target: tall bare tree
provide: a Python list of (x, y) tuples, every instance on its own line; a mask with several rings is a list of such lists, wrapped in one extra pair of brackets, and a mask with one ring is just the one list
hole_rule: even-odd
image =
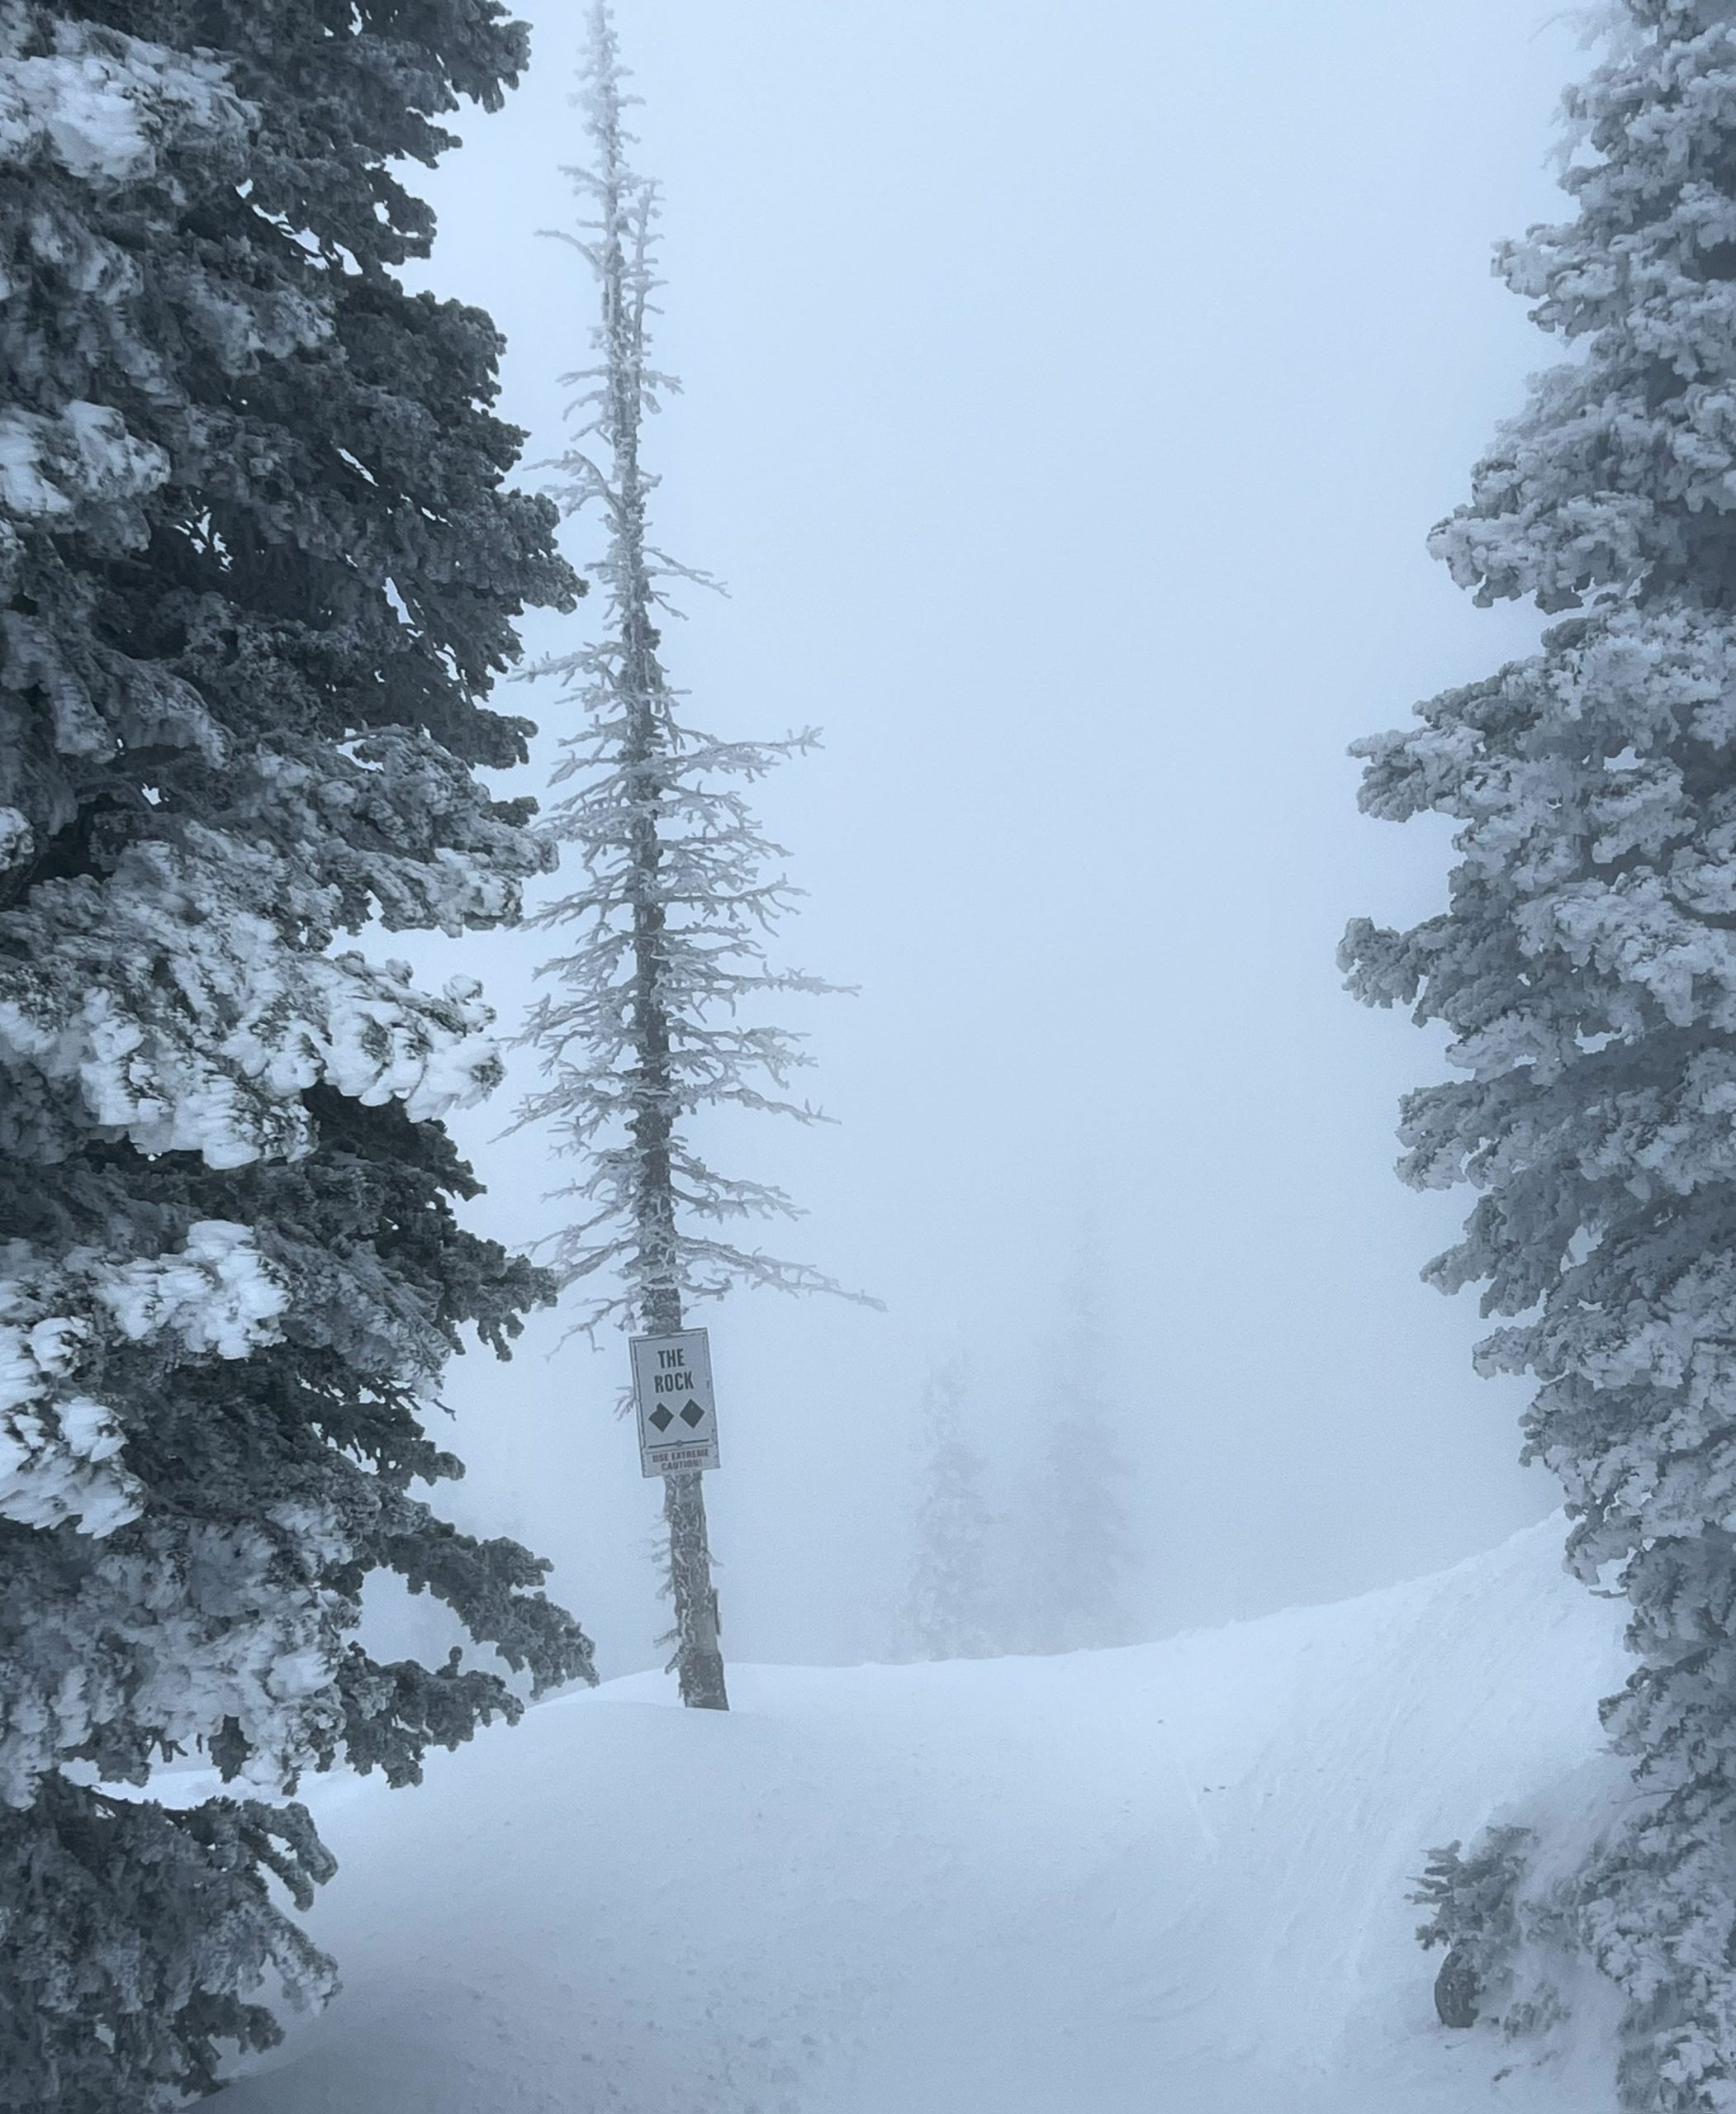
[[(647, 363), (658, 192), (628, 166), (623, 70), (610, 7), (595, 0), (578, 98), (590, 151), (585, 164), (568, 170), (581, 206), (577, 228), (556, 233), (590, 265), (601, 296), (594, 366), (562, 378), (576, 387), (571, 445), (553, 467), (562, 511), (601, 518), (605, 543), (592, 566), (602, 612), (591, 642), (543, 666), (565, 685), (581, 724), (567, 739), (553, 782), (575, 787), (553, 810), (551, 827), (583, 865), (583, 884), (546, 906), (537, 922), (574, 934), (569, 950), (543, 965), (551, 988), (534, 1009), (526, 1032), (540, 1052), (544, 1085), (525, 1102), (523, 1121), (546, 1120), (582, 1170), (559, 1194), (580, 1209), (552, 1244), (562, 1283), (591, 1287), (580, 1327), (626, 1325), (657, 1335), (679, 1331), (694, 1304), (742, 1286), (837, 1291), (830, 1278), (724, 1237), (755, 1217), (796, 1216), (782, 1191), (714, 1170), (693, 1141), (693, 1120), (705, 1110), (735, 1106), (815, 1121), (818, 1111), (789, 1097), (790, 1076), (808, 1060), (797, 1036), (756, 1017), (766, 994), (827, 990), (814, 977), (769, 966), (762, 942), (795, 893), (773, 864), (785, 855), (763, 837), (741, 789), (817, 739), (812, 729), (772, 742), (721, 741), (684, 724), (660, 652), (673, 582), (712, 583), (660, 552), (649, 539), (648, 505), (658, 481), (641, 457), (644, 419), (678, 384)], [(681, 1696), (690, 1707), (728, 1709), (700, 1473), (686, 1470), (665, 1477), (669, 1576)]]

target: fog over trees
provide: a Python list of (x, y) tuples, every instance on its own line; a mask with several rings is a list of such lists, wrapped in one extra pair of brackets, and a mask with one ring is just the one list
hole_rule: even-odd
[[(806, 1031), (828, 1127), (807, 1130), (719, 1113), (696, 1135), (716, 1163), (780, 1187), (811, 1214), (785, 1251), (885, 1300), (886, 1319), (819, 1302), (735, 1301), (714, 1347), (723, 1388), (753, 1403), (707, 1494), (735, 1657), (839, 1660), (880, 1653), (904, 1587), (908, 1454), (930, 1359), (967, 1339), (1011, 1502), (1036, 1446), (1046, 1347), (1062, 1329), (1070, 1227), (1099, 1215), (1104, 1312), (1155, 1364), (1148, 1405), (1122, 1426), (1140, 1506), (1131, 1613), (1145, 1634), (1345, 1594), (1467, 1554), (1550, 1509), (1555, 1486), (1513, 1462), (1518, 1382), (1477, 1383), (1465, 1360), (1479, 1325), (1416, 1280), (1456, 1214), (1394, 1188), (1390, 1110), (1418, 1069), (1405, 1031), (1346, 1004), (1333, 955), (1353, 911), (1407, 924), (1432, 903), (1436, 852), (1354, 815), (1353, 738), (1535, 638), (1528, 613), (1473, 609), (1422, 547), (1535, 355), (1522, 307), (1487, 276), (1493, 235), (1550, 211), (1549, 116), (1576, 45), (1549, 18), (1481, 0), (1396, 31), (1390, 7), (1265, 18), (1251, 49), (1227, 18), (1150, 17), (1099, 0), (1068, 17), (1074, 66), (1054, 78), (1046, 9), (899, 5), (877, 23), (780, 4), (727, 17), (644, 9), (622, 18), (642, 166), (663, 192), (657, 361), (685, 382), (649, 425), (660, 544), (728, 581), (729, 597), (685, 592), (661, 649), (701, 724), (733, 737), (822, 725), (825, 747), (753, 788), (756, 811), (804, 893), (784, 954), (858, 995), (772, 1014)], [(657, 1662), (637, 1465), (608, 1418), (621, 1381), (610, 1353), (590, 1360), (540, 1315), (503, 1405), (471, 1365), (452, 1376), (466, 1520), (548, 1550), (609, 1673)], [(535, 231), (564, 218), (576, 23), (534, 18), (538, 56), (500, 127), (480, 122), (432, 185), (442, 231), (431, 279), (482, 303), (508, 333), (505, 405), (546, 458), (563, 446), (567, 372), (594, 320), (587, 285)], [(483, 1111), (459, 1130), (491, 1178), (473, 1222), (519, 1247), (557, 1224), (545, 1145)], [(547, 939), (504, 933), (490, 947), (488, 992), (507, 1018), (534, 1002)], [(526, 617), (529, 658), (573, 650), (595, 609)], [(518, 703), (545, 728), (521, 789), (539, 793), (556, 760), (557, 710), (532, 686)], [(1137, 389), (1058, 395), (1111, 344)], [(1234, 78), (1262, 119), (1238, 146), (1211, 98)], [(1051, 294), (1079, 273), (1099, 289), (1097, 322)], [(1146, 83), (1195, 84), (1154, 127)], [(1179, 218), (1163, 201), (1199, 191), (1222, 213)], [(527, 1052), (508, 1055), (510, 1097), (538, 1083)], [(459, 950), (415, 946), (434, 976), (462, 969)], [(1234, 259), (1244, 240), (1269, 257), (1263, 290)], [(1145, 1083), (1099, 1088), (1105, 1052)]]

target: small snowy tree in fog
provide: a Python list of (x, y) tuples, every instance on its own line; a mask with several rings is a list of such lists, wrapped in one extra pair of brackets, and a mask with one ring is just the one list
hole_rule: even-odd
[[(497, 105), (525, 50), (492, 0), (329, 6), (306, 0), (148, 0), (78, 10), (9, 0), (0, 9), (7, 325), (0, 339), (0, 2106), (67, 2114), (143, 2114), (212, 2087), (222, 2044), (266, 2045), (274, 1992), (318, 1993), (330, 1968), (276, 1903), (273, 1875), (300, 1901), (332, 1868), (302, 1808), (275, 1802), (336, 1760), (413, 1780), (423, 1751), (521, 1705), (492, 1672), (374, 1662), (353, 1638), (365, 1576), (382, 1566), (436, 1595), (539, 1685), (589, 1673), (586, 1639), (537, 1590), (547, 1567), (511, 1542), (475, 1543), (438, 1519), (410, 1486), (460, 1472), (422, 1428), (439, 1372), (467, 1325), (500, 1349), (544, 1289), (535, 1272), (459, 1228), (453, 1206), (476, 1189), (438, 1121), (500, 1076), (473, 985), (425, 993), (403, 967), (335, 944), (369, 922), (456, 932), (506, 921), (539, 855), (517, 806), (493, 804), (473, 771), (523, 761), (524, 728), (482, 708), (522, 602), (571, 600), (548, 503), (502, 491), (518, 437), (490, 415), (498, 344), (485, 316), (401, 288), (395, 268), (427, 250), (431, 220), (395, 173), (453, 144), (436, 121), (462, 95)], [(238, 1792), (182, 1812), (95, 1786), (146, 1784), (154, 1761), (203, 1750)]]
[(918, 1481), (913, 1511), (913, 1545), (911, 1565), (901, 1626), (903, 1652), (910, 1657), (937, 1660), (989, 1656), (997, 1649), (992, 1533), (994, 1523), (984, 1494), (984, 1462), (965, 1439), (965, 1386), (958, 1367), (947, 1364), (932, 1372), (926, 1386), (919, 1439)]
[(1131, 1615), (1127, 1602), (1135, 1558), (1127, 1495), (1133, 1471), (1099, 1378), (1103, 1330), (1092, 1300), (1089, 1273), (1081, 1268), (1070, 1291), (1069, 1325), (1052, 1358), (1053, 1368), (1041, 1408), (1043, 1449), (1025, 1511), (1026, 1529), (1008, 1556), (1016, 1570), (1008, 1586), (1009, 1602), (1027, 1610), (1023, 1625), (1027, 1649), (1046, 1652), (1103, 1647), (1127, 1642)]
[[(602, 294), (593, 366), (562, 379), (579, 387), (575, 443), (556, 465), (562, 511), (600, 516), (604, 539), (594, 571), (603, 591), (595, 642), (543, 667), (565, 684), (580, 730), (568, 737), (554, 782), (577, 785), (553, 811), (553, 834), (578, 853), (584, 884), (540, 910), (536, 922), (575, 933), (570, 950), (543, 965), (553, 988), (534, 1008), (527, 1028), (548, 1083), (526, 1102), (524, 1121), (545, 1120), (584, 1170), (562, 1194), (581, 1208), (552, 1245), (561, 1283), (592, 1287), (582, 1326), (628, 1323), (655, 1335), (679, 1331), (694, 1305), (737, 1287), (837, 1290), (828, 1278), (727, 1237), (756, 1216), (795, 1215), (778, 1189), (719, 1173), (694, 1145), (691, 1120), (707, 1109), (736, 1107), (816, 1120), (816, 1111), (787, 1097), (790, 1074), (807, 1060), (795, 1036), (754, 1015), (767, 994), (826, 990), (815, 978), (768, 965), (761, 941), (793, 899), (740, 789), (815, 740), (811, 732), (774, 742), (726, 742), (695, 731), (681, 718), (660, 651), (672, 583), (699, 580), (650, 542), (649, 504), (657, 481), (641, 459), (643, 424), (674, 382), (647, 363), (657, 191), (628, 165), (621, 64), (609, 7), (595, 0), (581, 93), (591, 160), (568, 171), (585, 209), (578, 231), (562, 235), (590, 264)], [(700, 1472), (664, 1478), (680, 1692), (694, 1707), (728, 1708)]]
[(1727, 0), (1625, 0), (1610, 50), (1568, 103), (1580, 144), (1563, 179), (1577, 211), (1502, 252), (1506, 280), (1580, 357), (1546, 373), (1475, 476), (1472, 500), (1436, 531), (1433, 547), (1481, 602), (1529, 597), (1558, 621), (1536, 655), (1422, 707), (1417, 727), (1365, 742), (1364, 808), (1397, 820), (1435, 810), (1459, 823), (1449, 908), (1406, 933), (1353, 925), (1344, 955), (1359, 995), (1447, 1026), (1459, 1079), (1413, 1093), (1404, 1105), (1405, 1178), (1429, 1188), (1468, 1179), (1481, 1192), (1461, 1243), (1430, 1266), (1441, 1289), (1482, 1282), (1485, 1312), (1511, 1318), (1478, 1350), (1481, 1369), (1536, 1375), (1527, 1451), (1562, 1478), (1572, 1521), (1568, 1561), (1587, 1583), (1618, 1583), (1629, 1601), (1635, 1672), (1606, 1712), (1615, 1746), (1635, 1764), (1639, 1795), (1620, 1833), (1579, 1880), (1580, 1927), (1630, 2001), (1620, 2084), (1625, 2105), (1659, 2113), (1736, 2106), (1736, 21)]

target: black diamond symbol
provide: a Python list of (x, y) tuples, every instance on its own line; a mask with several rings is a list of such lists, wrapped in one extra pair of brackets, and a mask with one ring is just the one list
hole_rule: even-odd
[(651, 1413), (647, 1420), (661, 1432), (666, 1431), (673, 1420), (671, 1412), (665, 1407), (660, 1405)]
[(690, 1428), (696, 1429), (699, 1424), (703, 1421), (706, 1412), (696, 1404), (690, 1403), (679, 1412), (682, 1419)]

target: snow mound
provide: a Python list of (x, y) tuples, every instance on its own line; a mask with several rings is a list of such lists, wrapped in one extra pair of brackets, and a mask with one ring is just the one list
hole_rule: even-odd
[(1512, 1810), (1568, 1799), (1600, 1746), (1595, 1702), (1625, 1677), (1616, 1611), (1561, 1575), (1558, 1519), (1445, 1574), (1357, 1600), (1149, 1646), (1059, 1658), (848, 1669), (734, 1668), (730, 1716), (681, 1712), (662, 1678), (643, 1675), (548, 1704), (433, 1763), (423, 1789), (394, 1794), (353, 1780), (317, 1787), (313, 1802), (343, 1866), (311, 1921), (340, 1961), (346, 1988), (326, 2015), (296, 2026), (273, 2068), (231, 2088), (227, 2114), (1613, 2114), (1608, 2041), (1595, 2023), (1546, 2056), (1491, 2031), (1440, 2029), (1406, 1891), (1428, 1849)]

